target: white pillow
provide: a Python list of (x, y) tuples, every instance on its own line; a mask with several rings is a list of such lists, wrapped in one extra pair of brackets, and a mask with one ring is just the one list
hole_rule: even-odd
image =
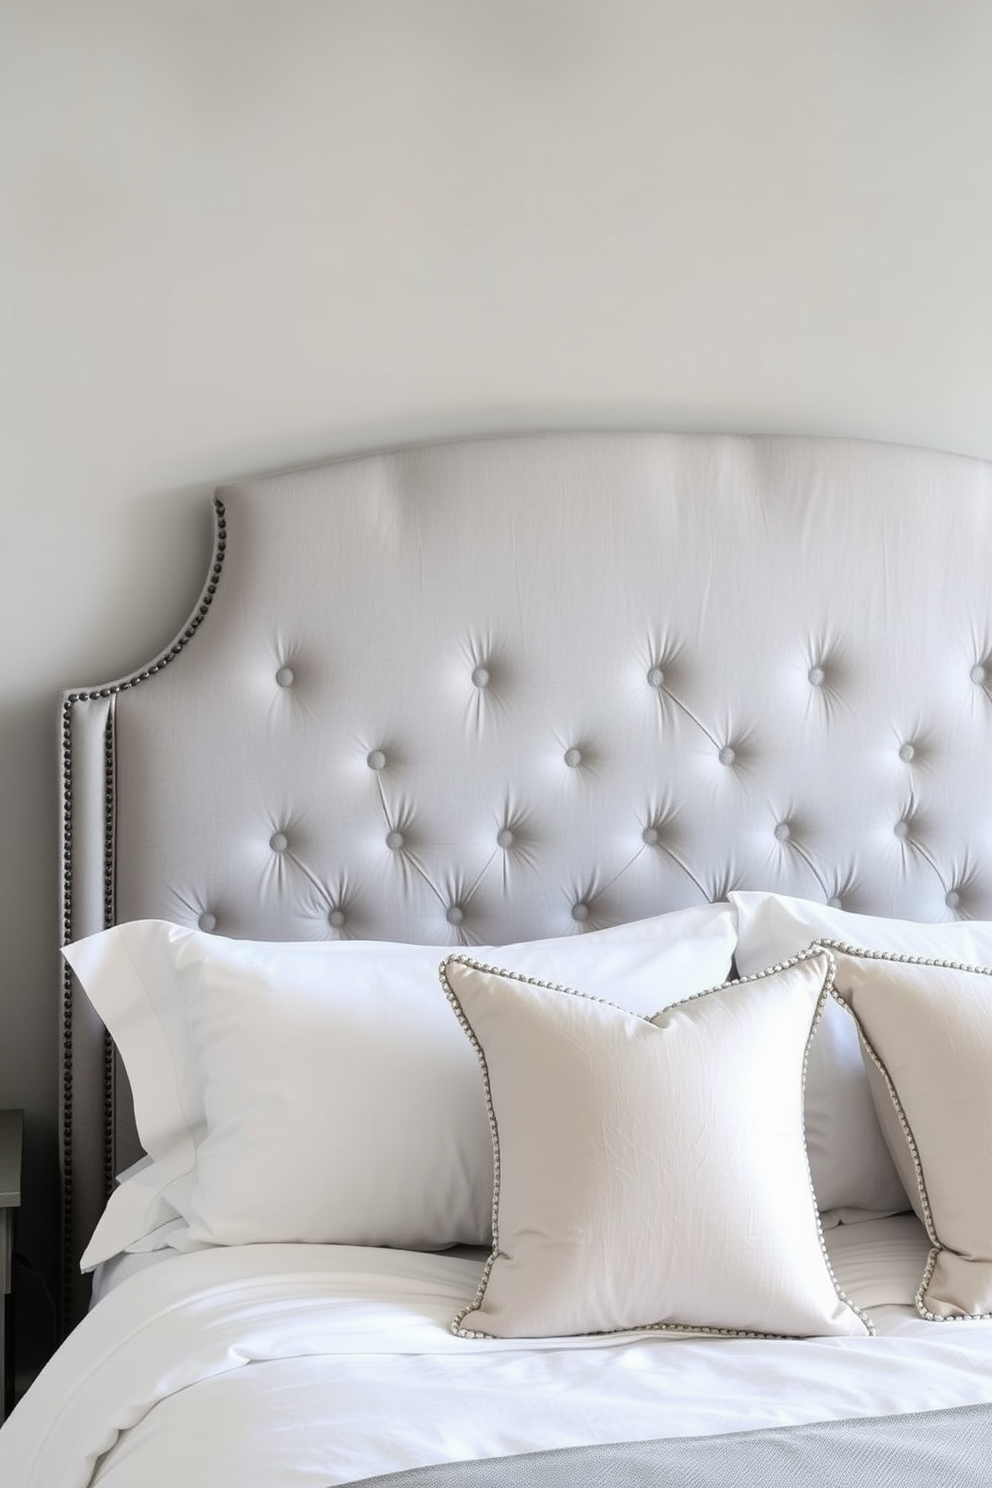
[(495, 1156), (493, 1251), (475, 1300), (451, 1325), (459, 1335), (507, 1338), (566, 1335), (645, 1328), (740, 1335), (866, 1335), (872, 1326), (839, 1292), (829, 1266), (810, 1181), (803, 1134), (803, 1078), (807, 1046), (833, 980), (833, 960), (827, 953), (813, 950), (783, 969), (696, 996), (648, 1019), (569, 989), (453, 956), (442, 967), (442, 983), (481, 1063)]
[(953, 960), (963, 964), (981, 965), (992, 962), (992, 922), (961, 920), (927, 923), (865, 915), (839, 909), (823, 903), (766, 892), (734, 891), (728, 895), (738, 914), (737, 964), (742, 973), (756, 970), (793, 955), (815, 941), (833, 940), (854, 946), (924, 958)]
[[(64, 949), (69, 962), (118, 1045), (133, 1088), (138, 1134), (151, 1160), (116, 1189), (82, 1260), (86, 1269), (126, 1249), (181, 1248), (218, 1239), (315, 1238), (424, 1247), (488, 1239), (491, 1154), (484, 1108), (472, 1059), (437, 987), (437, 965), (452, 949), (377, 942), (267, 943), (231, 940), (159, 921), (140, 921), (114, 927)], [(622, 982), (637, 1011), (650, 1011), (688, 986), (697, 990), (727, 978), (735, 940), (735, 916), (727, 905), (702, 906), (596, 932), (479, 953), (506, 956), (534, 974), (606, 987)], [(208, 1139), (205, 1189), (199, 1172), (200, 1152)]]
[(837, 963), (836, 990), (853, 1009), (867, 1046), (872, 1090), (886, 1139), (932, 1246), (915, 1304), (923, 1317), (935, 1320), (992, 1317), (992, 970), (897, 956), (831, 944)]
[[(807, 1138), (814, 1181), (821, 1210), (843, 1211), (843, 1218), (864, 1217), (851, 1211), (891, 1212), (907, 1208), (909, 1203), (882, 1136), (854, 1025), (836, 1002), (827, 1011), (811, 1053), (807, 1090)], [(975, 965), (992, 964), (992, 923), (962, 920), (933, 924), (862, 915), (798, 898), (762, 892), (734, 892), (728, 896), (738, 912), (737, 968), (742, 976), (788, 958), (814, 941), (832, 940), (868, 949)]]

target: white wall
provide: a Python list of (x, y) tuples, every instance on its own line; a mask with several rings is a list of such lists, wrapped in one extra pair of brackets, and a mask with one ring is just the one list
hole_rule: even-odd
[(54, 718), (58, 689), (117, 676), (170, 638), (198, 589), (207, 542), (206, 492), (219, 479), (378, 444), (475, 431), (578, 425), (842, 432), (992, 455), (992, 7), (983, 0), (210, 0), (0, 0), (0, 492), (3, 629), (0, 677), (0, 1102), (27, 1107), (31, 1158), (21, 1248), (50, 1270), (55, 1244), (56, 851)]

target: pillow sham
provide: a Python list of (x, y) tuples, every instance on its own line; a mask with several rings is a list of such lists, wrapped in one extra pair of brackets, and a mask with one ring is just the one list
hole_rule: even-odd
[(773, 972), (699, 994), (647, 1019), (576, 991), (454, 955), (441, 968), (442, 985), (481, 1065), (494, 1152), (493, 1249), (475, 1300), (454, 1319), (452, 1329), (461, 1336), (511, 1338), (649, 1329), (740, 1335), (865, 1335), (872, 1325), (838, 1290), (829, 1265), (813, 1197), (803, 1135), (803, 1078), (807, 1048), (833, 983), (831, 955), (815, 949)]
[[(807, 1089), (807, 1134), (812, 1172), (821, 1210), (842, 1212), (844, 1219), (863, 1218), (872, 1211), (893, 1212), (907, 1208), (909, 1202), (882, 1136), (854, 1024), (836, 1003), (827, 1009), (811, 1055)], [(729, 897), (738, 913), (737, 968), (742, 976), (790, 957), (814, 941), (830, 940), (874, 950), (975, 965), (992, 964), (992, 923), (960, 920), (932, 924), (863, 915), (804, 899), (771, 893), (734, 891)]]
[(992, 1318), (992, 969), (868, 951), (830, 942), (837, 966), (836, 991), (853, 1010), (865, 1041), (872, 1092), (885, 1136), (919, 1218), (926, 1228), (932, 1247), (915, 1303), (922, 1317), (933, 1320)]
[[(115, 1040), (131, 1081), (139, 1137), (150, 1159), (116, 1188), (82, 1260), (86, 1270), (122, 1251), (265, 1239), (321, 1239), (424, 1247), (488, 1241), (492, 1161), (485, 1112), (472, 1058), (437, 988), (437, 965), (452, 948), (355, 941), (272, 943), (232, 940), (152, 919), (123, 924), (66, 947), (64, 954)], [(735, 941), (734, 911), (725, 905), (705, 905), (604, 930), (495, 950), (535, 974), (602, 987), (622, 985), (634, 1009), (648, 1012), (684, 986), (698, 989), (727, 978)], [(198, 1159), (206, 1143), (205, 1184)]]
[(970, 965), (992, 964), (992, 922), (961, 920), (927, 923), (854, 913), (819, 902), (769, 892), (733, 891), (728, 897), (738, 916), (737, 965), (749, 974), (797, 953), (814, 942), (835, 941), (852, 946), (927, 959), (944, 959)]

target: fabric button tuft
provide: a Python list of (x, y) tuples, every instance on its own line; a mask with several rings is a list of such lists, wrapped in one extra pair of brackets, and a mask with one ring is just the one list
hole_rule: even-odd
[(582, 754), (580, 749), (573, 746), (566, 750), (564, 757), (565, 764), (570, 768), (576, 768), (582, 763)]
[(205, 933), (211, 933), (216, 930), (217, 922), (216, 916), (209, 912), (203, 912), (198, 918), (197, 925), (199, 930)]
[(910, 833), (910, 823), (905, 819), (901, 819), (894, 825), (893, 832), (897, 839), (904, 840), (908, 838)]
[(269, 843), (270, 847), (274, 852), (279, 853), (285, 852), (288, 846), (288, 839), (285, 833), (281, 832), (276, 832), (270, 838)]
[(514, 835), (511, 829), (504, 827), (497, 832), (496, 840), (497, 844), (500, 848), (505, 850), (511, 848), (514, 842)]
[(815, 687), (819, 687), (823, 686), (826, 680), (826, 673), (824, 668), (820, 665), (813, 665), (808, 672), (808, 680), (811, 686)]
[(491, 679), (491, 675), (489, 669), (483, 665), (478, 665), (473, 670), (471, 676), (472, 683), (476, 688), (483, 689), (489, 686)]
[(958, 890), (950, 889), (945, 896), (945, 905), (950, 909), (955, 910), (959, 908), (961, 901), (961, 896)]
[(781, 842), (788, 842), (791, 838), (791, 827), (788, 821), (782, 821), (777, 823), (774, 829), (774, 835), (777, 840)]
[(915, 756), (915, 748), (913, 744), (907, 741), (900, 746), (899, 753), (900, 760), (906, 763), (912, 762)]
[(329, 912), (328, 917), (328, 921), (332, 928), (339, 929), (345, 925), (346, 921), (346, 915), (343, 909), (339, 907), (334, 907)]
[(380, 749), (373, 749), (367, 756), (367, 764), (370, 769), (376, 772), (382, 771), (385, 767), (386, 763), (386, 757), (384, 752)]
[(665, 676), (664, 669), (657, 665), (653, 665), (647, 672), (646, 677), (649, 686), (655, 689), (660, 689), (664, 686)]
[(661, 834), (657, 826), (653, 825), (646, 826), (642, 833), (642, 840), (645, 845), (651, 847), (657, 846), (660, 842), (661, 838)]
[(292, 668), (284, 666), (277, 671), (275, 679), (279, 687), (284, 688), (288, 688), (292, 687), (295, 681), (295, 674)]
[(970, 671), (970, 679), (975, 685), (984, 686), (988, 679), (987, 670), (985, 665), (978, 663), (973, 666)]
[(835, 895), (828, 899), (827, 904), (829, 908), (839, 910), (843, 908), (841, 897)]
[(388, 848), (393, 851), (397, 851), (403, 847), (404, 843), (404, 838), (403, 833), (396, 829), (388, 831), (385, 841)]
[(459, 904), (454, 904), (449, 906), (446, 912), (446, 920), (450, 925), (457, 926), (463, 923), (464, 919), (464, 910)]
[(718, 758), (720, 763), (725, 766), (732, 766), (736, 760), (736, 752), (732, 746), (728, 744), (721, 747), (718, 754)]
[(587, 921), (590, 915), (590, 907), (586, 902), (580, 901), (573, 905), (571, 913), (574, 921), (581, 923)]

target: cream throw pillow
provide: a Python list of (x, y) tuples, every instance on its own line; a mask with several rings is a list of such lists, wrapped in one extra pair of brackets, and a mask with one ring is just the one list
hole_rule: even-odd
[(923, 1317), (934, 1320), (991, 1317), (992, 1313), (992, 970), (854, 949), (828, 941), (837, 961), (836, 990), (852, 1009), (866, 1042), (869, 1078), (883, 1132), (917, 1214), (925, 1226), (933, 1246), (915, 1304)]
[(494, 1247), (476, 1298), (452, 1323), (462, 1336), (524, 1337), (569, 1335), (645, 1328), (710, 1333), (790, 1335), (866, 1335), (871, 1323), (838, 1292), (827, 1261), (810, 1181), (803, 1134), (803, 1079), (809, 1041), (831, 987), (833, 959), (817, 950), (771, 972), (701, 994), (647, 1018), (570, 990), (452, 956), (441, 967), (443, 985), (482, 1065), (495, 1152)]

